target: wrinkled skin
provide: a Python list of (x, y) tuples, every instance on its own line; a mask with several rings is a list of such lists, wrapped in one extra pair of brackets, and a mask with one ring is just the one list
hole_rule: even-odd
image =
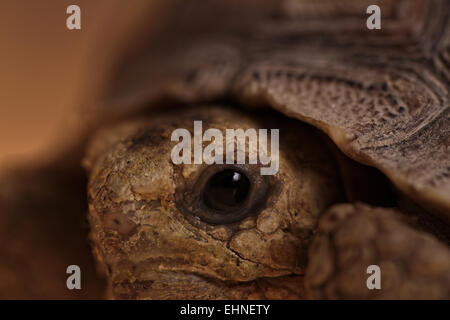
[[(348, 204), (340, 204), (329, 209), (323, 216), (320, 221), (317, 235), (309, 248), (310, 256), (306, 279), (308, 290), (311, 296), (319, 299), (450, 299), (450, 252), (447, 246), (428, 234), (415, 230), (409, 226), (405, 218), (400, 211), (373, 207), (358, 203), (354, 205)], [(381, 272), (381, 290), (368, 290), (366, 284), (366, 267), (373, 264), (379, 265)]]
[[(383, 194), (375, 176), (366, 168), (346, 160), (321, 133), (311, 127), (275, 114), (237, 111), (230, 107), (206, 107), (152, 114), (106, 127), (95, 134), (85, 152), (83, 163), (89, 174), (89, 182), (85, 181), (79, 167), (81, 160), (69, 153), (49, 163), (12, 171), (0, 181), (0, 195), (2, 236), (0, 292), (4, 298), (59, 298), (174, 299), (191, 298), (226, 299), (230, 298), (317, 299), (411, 299), (450, 299), (450, 253), (448, 247), (448, 227), (400, 197), (392, 209), (377, 207)], [(246, 165), (241, 168), (257, 186), (256, 191), (269, 187), (258, 207), (248, 211), (248, 217), (233, 223), (212, 224), (197, 218), (202, 212), (195, 206), (188, 206), (205, 184), (205, 173), (215, 172), (221, 165), (174, 165), (170, 159), (170, 151), (175, 143), (170, 141), (170, 134), (175, 128), (184, 127), (192, 130), (193, 119), (204, 121), (204, 128), (280, 128), (280, 167), (277, 174), (261, 184), (258, 165)], [(65, 267), (76, 262), (83, 270), (83, 291), (69, 291), (65, 286)], [(382, 290), (368, 290), (366, 286), (366, 267), (377, 263), (382, 269)], [(106, 281), (102, 281), (95, 273), (86, 241), (88, 229), (83, 223), (83, 214), (89, 210), (91, 242), (97, 264)], [(84, 200), (83, 193), (88, 183), (88, 199)], [(376, 206), (354, 203), (362, 200)], [(376, 185), (361, 183), (361, 179)], [(354, 204), (334, 204), (348, 201)]]
[[(0, 179), (0, 298), (100, 298), (106, 285), (94, 272), (87, 240), (88, 227), (82, 223), (88, 210), (95, 258), (107, 281), (107, 298), (299, 298), (328, 299), (427, 298), (450, 299), (449, 219), (450, 215), (449, 118), (450, 4), (445, 0), (405, 0), (377, 1), (382, 10), (382, 31), (366, 30), (362, 13), (373, 0), (319, 1), (244, 1), (234, 2), (218, 0), (201, 3), (184, 1), (154, 40), (143, 33), (138, 45), (149, 44), (149, 48), (118, 63), (106, 99), (87, 112), (93, 121), (76, 146), (45, 163), (13, 170)], [(193, 120), (206, 119), (209, 126), (223, 129), (237, 127), (280, 128), (280, 171), (266, 182), (258, 182), (255, 166), (242, 167), (257, 186), (270, 186), (257, 207), (249, 213), (249, 217), (234, 223), (211, 224), (196, 217), (207, 214), (195, 200), (213, 166), (174, 166), (170, 161), (170, 132), (177, 127), (191, 128)], [(236, 111), (204, 107), (196, 111), (172, 110), (174, 100), (188, 110), (200, 103), (226, 99), (240, 109), (270, 107), (298, 121), (252, 112), (248, 116)], [(65, 286), (65, 266), (78, 263), (83, 271), (83, 291), (68, 291)], [(381, 266), (382, 290), (368, 290), (366, 284), (368, 264)], [(378, 169), (377, 174), (349, 160), (302, 122), (312, 125), (326, 133), (337, 147), (351, 159)], [(152, 113), (137, 120), (126, 120), (130, 113), (167, 107), (167, 114)], [(104, 129), (90, 140), (91, 130), (110, 118), (123, 123)], [(378, 182), (382, 172), (395, 187), (395, 201), (389, 201), (391, 189)], [(80, 170), (81, 155), (85, 152), (84, 164), (89, 174), (88, 200), (85, 196), (87, 182)], [(86, 139), (92, 142), (85, 154)]]
[[(344, 205), (331, 208), (319, 223), (318, 234), (314, 235), (321, 214), (334, 203), (344, 201), (342, 180), (332, 151), (315, 129), (277, 117), (270, 117), (270, 128), (281, 128), (279, 172), (262, 183), (258, 179), (258, 165), (241, 166), (256, 188), (255, 198), (264, 193), (264, 184), (268, 186), (261, 205), (248, 211), (244, 219), (231, 223), (212, 224), (198, 217), (208, 208), (198, 206), (191, 198), (205, 186), (203, 172), (223, 170), (223, 165), (173, 165), (169, 155), (176, 142), (170, 142), (171, 132), (177, 128), (187, 128), (192, 131), (193, 120), (203, 120), (203, 129), (211, 128), (266, 128), (267, 118), (249, 117), (240, 112), (209, 106), (170, 115), (153, 116), (101, 130), (91, 142), (84, 162), (90, 173), (88, 193), (89, 213), (96, 256), (103, 268), (109, 283), (108, 297), (142, 299), (248, 299), (357, 298), (445, 298), (449, 296), (450, 272), (450, 256), (448, 248), (430, 236), (408, 227), (394, 211), (362, 205)], [(366, 268), (372, 264), (379, 264), (387, 273), (382, 292), (368, 290)], [(418, 248), (412, 257), (409, 252)], [(295, 140), (297, 148), (292, 149)]]
[[(177, 143), (169, 141), (172, 131), (177, 128), (192, 128), (194, 120), (203, 120), (203, 129), (217, 128), (225, 132), (225, 128), (264, 128), (264, 118), (259, 121), (239, 112), (216, 108), (206, 107), (191, 111), (184, 111), (180, 117), (162, 116), (123, 124), (100, 132), (92, 142), (85, 162), (90, 172), (89, 192), (90, 216), (97, 256), (105, 264), (114, 298), (194, 298), (215, 299), (232, 298), (236, 299), (257, 298), (304, 298), (303, 279), (305, 270), (307, 249), (320, 213), (333, 203), (342, 199), (342, 188), (337, 168), (330, 151), (316, 130), (306, 126), (300, 126), (281, 118), (271, 118), (270, 128), (281, 128), (279, 171), (273, 176), (260, 176), (259, 164), (232, 165), (202, 164), (173, 165), (170, 157), (171, 149)], [(208, 210), (189, 199), (203, 189), (208, 176), (219, 170), (240, 166), (252, 183), (255, 191), (249, 195), (250, 203), (242, 205), (249, 208), (243, 219), (229, 224), (210, 224), (197, 217), (197, 210)], [(256, 208), (250, 208), (252, 203), (263, 195), (262, 203)], [(302, 141), (295, 150), (290, 147), (294, 141)]]

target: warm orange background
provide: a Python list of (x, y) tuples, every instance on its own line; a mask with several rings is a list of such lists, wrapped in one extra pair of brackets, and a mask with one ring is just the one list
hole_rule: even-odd
[[(0, 7), (0, 165), (32, 157), (49, 149), (53, 142), (59, 138), (67, 124), (67, 113), (71, 112), (79, 104), (94, 98), (96, 93), (107, 76), (108, 70), (119, 48), (123, 48), (144, 15), (150, 13), (154, 0), (2, 0)], [(66, 7), (72, 4), (80, 5), (81, 11), (82, 29), (70, 31), (66, 27)]]

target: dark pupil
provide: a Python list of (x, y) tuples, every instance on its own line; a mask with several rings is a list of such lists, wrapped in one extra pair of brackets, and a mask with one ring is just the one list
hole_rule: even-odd
[(212, 176), (208, 182), (204, 191), (204, 200), (206, 205), (213, 209), (220, 210), (226, 210), (238, 206), (243, 203), (246, 199), (250, 189), (250, 181), (245, 175), (233, 170), (224, 170)]

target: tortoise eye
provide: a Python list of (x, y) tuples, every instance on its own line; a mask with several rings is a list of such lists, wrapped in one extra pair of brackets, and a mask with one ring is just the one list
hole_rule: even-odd
[(216, 164), (205, 168), (196, 180), (181, 193), (182, 197), (178, 203), (184, 208), (184, 212), (197, 217), (204, 222), (215, 225), (220, 224), (230, 224), (244, 219), (249, 216), (257, 214), (263, 202), (268, 197), (269, 184), (267, 176), (260, 176), (260, 167), (253, 165), (220, 165)]
[(226, 212), (237, 208), (243, 204), (249, 195), (251, 187), (251, 183), (245, 174), (235, 170), (226, 169), (215, 174), (208, 181), (203, 192), (203, 200), (206, 206), (214, 210)]

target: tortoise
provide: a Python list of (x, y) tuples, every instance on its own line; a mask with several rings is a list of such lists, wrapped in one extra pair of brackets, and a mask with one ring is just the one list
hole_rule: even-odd
[[(450, 299), (450, 95), (450, 2), (443, 0), (339, 1), (230, 1), (216, 0), (201, 3), (176, 0), (156, 36), (148, 37), (144, 26), (135, 46), (129, 45), (119, 60), (104, 95), (90, 108), (78, 140), (62, 149), (58, 155), (42, 163), (10, 170), (0, 181), (1, 231), (0, 298), (216, 299)], [(170, 157), (175, 143), (170, 136), (177, 127), (193, 132), (194, 121), (202, 120), (203, 129), (280, 129), (278, 171), (273, 175), (260, 175), (261, 164), (240, 163), (226, 164), (174, 164)], [(83, 290), (67, 290), (65, 268), (74, 263), (82, 268)], [(367, 30), (365, 10), (371, 4), (379, 4), (382, 14), (382, 30)], [(381, 289), (368, 289), (369, 267), (378, 266), (381, 271)]]

